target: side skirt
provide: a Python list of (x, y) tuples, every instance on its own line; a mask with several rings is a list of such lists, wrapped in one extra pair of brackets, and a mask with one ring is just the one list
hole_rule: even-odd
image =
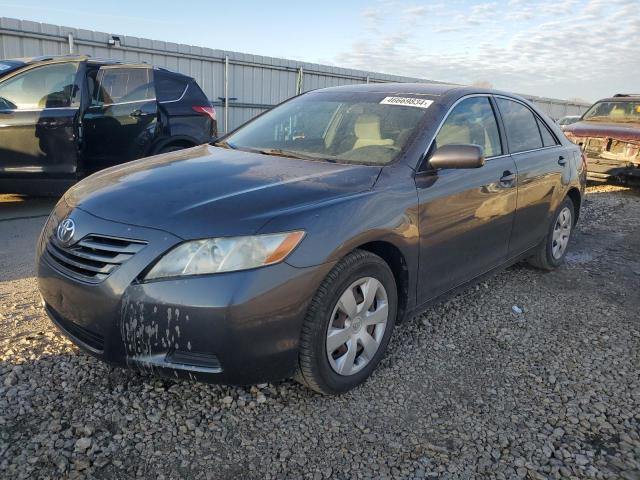
[(430, 299), (415, 307), (410, 310), (406, 311), (399, 324), (422, 313), (430, 306), (441, 303), (470, 287), (475, 285), (503, 270), (533, 255), (542, 244), (541, 243), (493, 268), (486, 272), (477, 276), (446, 292)]

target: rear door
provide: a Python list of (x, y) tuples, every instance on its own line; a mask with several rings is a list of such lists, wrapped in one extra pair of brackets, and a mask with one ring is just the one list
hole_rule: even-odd
[(485, 94), (465, 98), (453, 107), (437, 133), (430, 151), (447, 144), (476, 144), (483, 148), (486, 162), (483, 167), (471, 169), (441, 169), (436, 171), (428, 167), (428, 163), (416, 175), (419, 205), (420, 245), (420, 280), (418, 288), (418, 298), (424, 302), (464, 283), (494, 268), (506, 260), (516, 206), (516, 179), (514, 162), (506, 152), (499, 130), (493, 103)]
[(507, 97), (497, 97), (496, 100), (504, 125), (510, 152), (516, 166), (518, 177), (518, 188), (517, 211), (515, 216), (512, 239), (509, 250), (510, 257), (516, 256), (537, 245), (546, 236), (551, 211), (561, 188), (563, 175), (569, 175), (570, 164), (569, 159), (570, 152), (563, 147), (543, 121), (533, 110), (523, 103)]
[(80, 92), (78, 77), (80, 62), (60, 62), (35, 66), (9, 76), (0, 82), (0, 173), (15, 174), (44, 174), (62, 177), (72, 175), (76, 172), (78, 154), (77, 145), (77, 121), (79, 112)]
[(85, 167), (87, 173), (142, 157), (146, 154), (156, 134), (157, 116), (157, 106), (154, 86), (153, 69), (148, 65), (136, 66), (115, 65), (100, 67), (95, 76), (92, 98), (91, 103), (83, 116), (84, 144), (83, 150)]

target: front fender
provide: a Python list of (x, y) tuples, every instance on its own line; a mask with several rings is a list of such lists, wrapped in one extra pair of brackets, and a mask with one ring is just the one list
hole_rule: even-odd
[(409, 183), (405, 185), (366, 191), (361, 193), (281, 213), (271, 220), (260, 229), (260, 233), (269, 233), (302, 229), (306, 232), (306, 236), (297, 249), (285, 261), (295, 267), (303, 268), (337, 261), (355, 249), (370, 242), (386, 242), (396, 247), (403, 256), (408, 267), (409, 285), (416, 285), (417, 275), (419, 244), (418, 213), (415, 187)]

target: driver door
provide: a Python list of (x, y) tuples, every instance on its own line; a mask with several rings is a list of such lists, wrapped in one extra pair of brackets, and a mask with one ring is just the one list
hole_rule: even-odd
[(419, 204), (420, 254), (418, 297), (420, 304), (463, 284), (488, 271), (506, 261), (516, 207), (516, 169), (513, 159), (505, 154), (492, 100), (487, 96), (474, 96), (463, 99), (451, 111), (436, 135), (429, 153), (446, 144), (474, 144), (482, 147), (486, 161), (482, 167), (469, 169), (431, 169), (428, 164), (429, 154), (415, 178)]

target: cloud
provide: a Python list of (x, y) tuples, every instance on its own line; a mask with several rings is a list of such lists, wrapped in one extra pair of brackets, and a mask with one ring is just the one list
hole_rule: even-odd
[[(607, 96), (619, 90), (634, 91), (640, 74), (640, 22), (636, 0), (569, 0), (561, 4), (553, 0), (543, 0), (532, 7), (528, 1), (513, 0), (506, 2), (492, 2), (468, 7), (458, 2), (436, 8), (420, 9), (416, 5), (394, 6), (402, 13), (395, 22), (386, 22), (375, 37), (365, 35), (336, 57), (335, 63), (362, 69), (458, 83), (471, 83), (478, 79), (486, 79), (498, 88), (525, 93), (565, 98), (578, 96), (592, 99)], [(410, 10), (419, 13), (424, 24), (421, 29), (408, 29), (404, 14)], [(377, 4), (381, 17), (386, 17), (385, 5)]]

